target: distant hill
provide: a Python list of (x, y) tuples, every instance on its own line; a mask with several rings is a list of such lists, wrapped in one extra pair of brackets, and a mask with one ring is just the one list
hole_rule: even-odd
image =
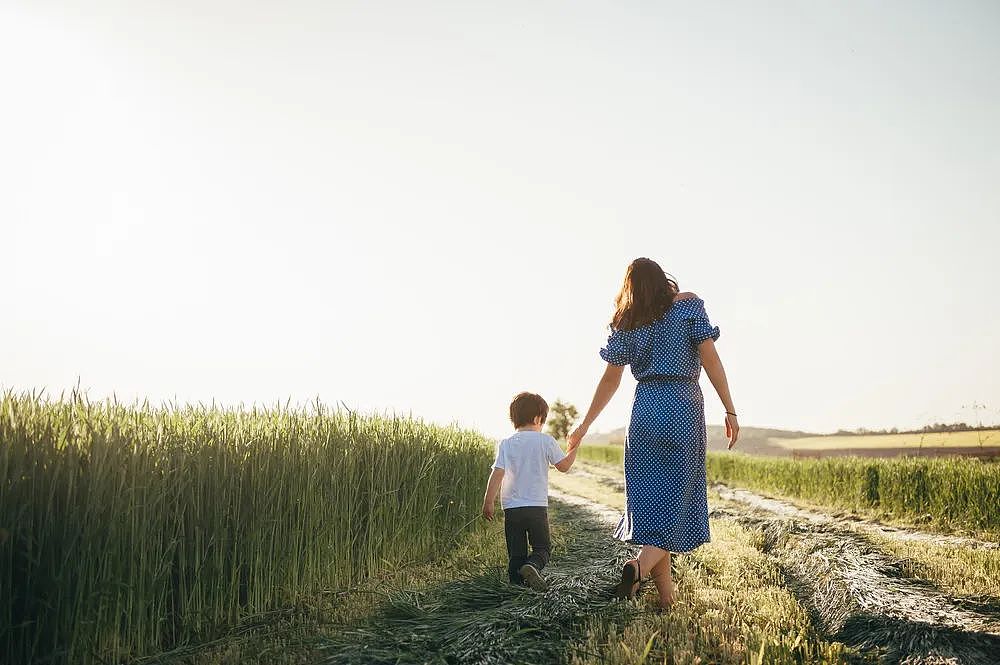
[[(919, 430), (908, 433), (885, 434), (881, 433), (819, 434), (800, 431), (753, 427), (742, 427), (735, 450), (755, 455), (824, 457), (834, 455), (894, 456), (904, 454), (925, 454), (974, 455), (978, 457), (1000, 457), (1000, 429), (970, 429), (966, 431), (953, 431), (949, 429), (937, 432)], [(587, 435), (583, 444), (623, 445), (626, 428), (620, 428), (610, 432)], [(724, 426), (710, 425), (707, 429), (709, 450), (719, 451), (726, 450), (728, 442), (724, 435)]]
[[(768, 439), (795, 439), (805, 437), (820, 436), (814, 433), (798, 431), (743, 426), (740, 431), (740, 436), (736, 449), (748, 453), (762, 455), (786, 456), (790, 454), (789, 450), (774, 443)], [(584, 440), (584, 444), (609, 444), (622, 445), (625, 437), (625, 428), (620, 428), (610, 432), (588, 435)], [(709, 425), (707, 429), (709, 450), (726, 450), (728, 445), (723, 426)]]

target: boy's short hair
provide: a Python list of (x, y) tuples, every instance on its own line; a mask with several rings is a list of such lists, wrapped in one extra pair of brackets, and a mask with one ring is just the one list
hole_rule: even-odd
[(549, 408), (547, 403), (540, 395), (527, 392), (522, 392), (515, 396), (510, 405), (510, 418), (515, 428), (533, 424), (535, 417), (540, 416), (543, 422), (546, 421)]

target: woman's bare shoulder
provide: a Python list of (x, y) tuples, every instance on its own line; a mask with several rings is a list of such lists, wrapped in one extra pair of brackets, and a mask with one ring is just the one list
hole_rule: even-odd
[(689, 292), (681, 292), (674, 295), (674, 300), (685, 300), (698, 299), (697, 293)]

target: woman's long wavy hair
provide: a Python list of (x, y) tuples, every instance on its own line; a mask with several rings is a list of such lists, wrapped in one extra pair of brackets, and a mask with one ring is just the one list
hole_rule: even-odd
[(616, 310), (611, 321), (612, 329), (627, 331), (647, 325), (657, 320), (670, 308), (679, 289), (676, 281), (669, 277), (655, 261), (647, 258), (637, 258), (629, 266), (626, 272), (622, 287), (616, 298)]

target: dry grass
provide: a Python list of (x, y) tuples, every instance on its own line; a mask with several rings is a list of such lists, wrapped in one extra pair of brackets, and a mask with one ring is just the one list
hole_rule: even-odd
[(734, 512), (718, 509), (713, 514), (727, 517), (744, 526), (760, 530), (764, 535), (764, 549), (781, 567), (798, 597), (804, 601), (825, 633), (868, 653), (879, 653), (885, 663), (908, 662), (957, 662), (981, 665), (995, 663), (991, 655), (1000, 652), (1000, 621), (989, 603), (965, 602), (951, 597), (926, 581), (908, 578), (899, 560), (879, 550), (864, 536), (832, 525), (785, 518), (759, 511)]
[[(670, 611), (662, 614), (647, 610), (623, 628), (601, 622), (590, 622), (579, 654), (569, 661), (577, 665), (652, 663), (843, 663), (849, 652), (841, 645), (823, 640), (811, 629), (809, 617), (785, 585), (781, 570), (759, 550), (763, 539), (759, 533), (717, 520), (711, 522), (712, 542), (697, 549), (694, 553), (677, 557), (675, 575), (678, 586), (678, 600)], [(639, 603), (652, 608), (651, 589)]]
[(920, 433), (873, 435), (818, 436), (795, 438), (770, 438), (770, 443), (786, 449), (831, 450), (850, 448), (896, 448), (909, 449), (951, 447), (1000, 446), (1000, 430), (984, 430), (979, 431)]
[[(991, 597), (994, 603), (1000, 603), (1000, 551), (994, 542), (944, 535), (938, 535), (921, 530), (911, 531), (900, 525), (883, 528), (879, 522), (863, 522), (856, 514), (824, 513), (817, 507), (798, 500), (795, 504), (782, 502), (794, 510), (803, 511), (803, 519), (837, 528), (852, 535), (860, 534), (877, 549), (898, 559), (904, 576), (930, 581), (943, 590), (953, 594)], [(709, 488), (709, 497), (714, 506), (738, 514), (761, 504), (723, 499), (715, 488)], [(788, 517), (788, 513), (781, 512), (776, 514)], [(732, 493), (727, 491), (726, 496), (731, 497)]]
[[(867, 537), (835, 523), (823, 526), (755, 513), (744, 505), (721, 500), (716, 492), (709, 492), (718, 519), (712, 519), (713, 542), (678, 560), (678, 572), (682, 581), (680, 601), (668, 617), (641, 617), (616, 634), (600, 626), (590, 630), (589, 649), (604, 656), (579, 662), (633, 663), (645, 658), (647, 662), (826, 662), (857, 656), (850, 650), (820, 638), (809, 627), (814, 616), (827, 633), (865, 650), (873, 658), (885, 658), (955, 656), (976, 663), (985, 662), (998, 639), (981, 631), (999, 618), (1000, 552)], [(621, 473), (617, 468), (588, 465), (583, 479), (575, 482), (577, 491), (587, 491), (588, 486), (606, 492), (611, 481)], [(747, 617), (733, 613), (746, 601), (755, 613)], [(765, 637), (754, 624), (760, 618), (771, 632)], [(808, 631), (796, 643), (795, 626)], [(746, 645), (763, 645), (763, 655)], [(806, 600), (809, 613), (794, 600)]]
[[(689, 555), (676, 556), (676, 577), (679, 592), (678, 601), (669, 613), (655, 613), (655, 591), (650, 590), (640, 603), (646, 610), (624, 626), (598, 621), (588, 623), (587, 634), (571, 662), (576, 664), (691, 663), (841, 663), (851, 653), (841, 645), (821, 639), (810, 626), (810, 618), (786, 586), (780, 568), (762, 552), (763, 534), (723, 520), (711, 520), (712, 541)], [(621, 510), (624, 506), (621, 467), (583, 462), (567, 475), (554, 476), (551, 483), (561, 491), (586, 497), (601, 504)]]

